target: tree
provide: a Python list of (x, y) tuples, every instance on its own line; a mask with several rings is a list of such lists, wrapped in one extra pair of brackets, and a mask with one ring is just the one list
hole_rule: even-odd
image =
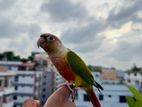
[(1, 52), (0, 54), (0, 59), (1, 61), (4, 57), (4, 56)]
[(11, 61), (20, 61), (21, 59), (21, 57), (20, 56), (16, 56), (13, 51), (6, 51), (2, 53), (0, 53), (0, 60)]
[(138, 65), (134, 64), (133, 67), (126, 71), (129, 72), (138, 72), (142, 70), (142, 68), (136, 66)]
[(135, 72), (136, 71), (140, 71), (142, 69), (140, 68), (135, 65), (130, 69)]
[(12, 61), (14, 56), (14, 53), (11, 51), (7, 51), (3, 53), (4, 55), (4, 59), (7, 60)]

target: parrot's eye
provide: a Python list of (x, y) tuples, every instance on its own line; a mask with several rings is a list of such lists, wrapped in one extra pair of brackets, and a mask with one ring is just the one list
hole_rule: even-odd
[(48, 36), (47, 39), (47, 41), (53, 41), (55, 39), (51, 36)]

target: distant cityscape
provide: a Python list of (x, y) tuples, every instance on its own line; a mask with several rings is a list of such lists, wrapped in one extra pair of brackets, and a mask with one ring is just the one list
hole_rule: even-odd
[[(56, 90), (57, 86), (65, 81), (60, 75), (45, 53), (39, 52), (33, 52), (30, 54), (32, 55), (27, 58), (21, 58), (20, 56), (16, 56), (13, 52), (9, 51), (0, 54), (0, 107), (22, 107), (23, 102), (27, 99), (29, 98), (33, 98), (39, 100), (40, 100), (41, 106), (45, 103), (49, 96)], [(132, 94), (128, 89), (125, 84), (133, 85), (136, 89), (142, 92), (142, 68), (135, 65), (133, 67), (126, 71), (118, 70), (114, 68), (107, 68), (102, 66), (88, 65), (89, 69), (91, 70), (94, 77), (96, 81), (102, 85), (104, 89), (101, 94), (95, 87), (94, 89), (100, 102), (102, 106), (103, 107), (128, 107), (125, 97), (126, 96), (131, 95), (132, 97)], [(77, 107), (92, 107), (92, 106), (86, 94), (83, 90), (79, 89), (77, 92), (75, 103), (76, 103)]]

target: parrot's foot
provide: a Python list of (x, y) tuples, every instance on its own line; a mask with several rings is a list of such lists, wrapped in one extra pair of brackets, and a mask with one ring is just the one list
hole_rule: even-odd
[(66, 82), (66, 83), (61, 84), (58, 86), (56, 87), (58, 88), (64, 86), (65, 86), (70, 90), (71, 94), (71, 97), (73, 103), (76, 97), (77, 91), (77, 87), (76, 89), (75, 84), (70, 83)]

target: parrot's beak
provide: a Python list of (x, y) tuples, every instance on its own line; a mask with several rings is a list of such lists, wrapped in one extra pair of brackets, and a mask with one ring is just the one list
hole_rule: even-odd
[(42, 46), (45, 42), (44, 38), (42, 37), (41, 37), (37, 40), (37, 44), (38, 48), (41, 47), (42, 47)]

